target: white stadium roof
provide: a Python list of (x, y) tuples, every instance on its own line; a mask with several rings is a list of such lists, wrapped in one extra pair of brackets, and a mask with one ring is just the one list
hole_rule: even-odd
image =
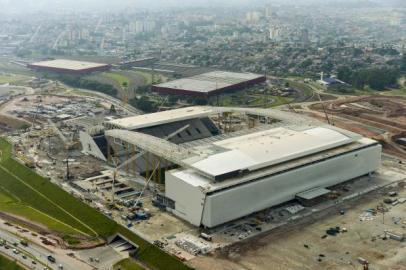
[(253, 171), (259, 169), (316, 153), (351, 143), (360, 138), (354, 138), (332, 129), (320, 127), (317, 127), (302, 131), (297, 131), (285, 128), (277, 128), (215, 142), (214, 145), (225, 149), (224, 152), (213, 154), (202, 160), (192, 164), (192, 167), (204, 172), (215, 177), (236, 171), (243, 170)]
[[(199, 165), (199, 169), (194, 170), (193, 165), (185, 168), (172, 170), (171, 174), (192, 186), (199, 186), (206, 192), (211, 192), (237, 185), (256, 179), (278, 173), (283, 171), (292, 169), (327, 158), (358, 149), (371, 145), (376, 144), (376, 141), (360, 136), (356, 136), (352, 138), (348, 137), (350, 143), (344, 144), (345, 138), (340, 136), (347, 136), (339, 133), (331, 142), (329, 148), (326, 140), (325, 146), (320, 148), (314, 147), (313, 143), (307, 144), (310, 141), (305, 139), (304, 146), (299, 146), (296, 159), (293, 154), (289, 156), (288, 150), (281, 151), (280, 163), (275, 163), (271, 166), (265, 167), (261, 170), (254, 171), (248, 174), (235, 175), (222, 181), (214, 181), (207, 177), (207, 173), (222, 173), (227, 170), (220, 171), (212, 170), (215, 168), (211, 162), (222, 162), (217, 164), (219, 167), (226, 166), (229, 170), (238, 168), (242, 169), (248, 166), (254, 166), (264, 161), (263, 153), (267, 150), (260, 152), (257, 158), (248, 156), (245, 161), (240, 161), (238, 157), (232, 155), (233, 149), (226, 155), (222, 156), (224, 159), (217, 157), (212, 160), (210, 156), (202, 161), (198, 161), (194, 165)], [(276, 162), (277, 158), (274, 155), (269, 158), (268, 162)], [(289, 141), (279, 143), (279, 147), (289, 143)], [(319, 131), (324, 132), (318, 129), (328, 129), (326, 128), (313, 128)], [(303, 155), (298, 155), (301, 150)], [(247, 152), (254, 153), (254, 150)], [(282, 161), (283, 157), (287, 160)], [(275, 152), (279, 151), (275, 149)], [(233, 162), (238, 164), (237, 166)]]
[(181, 121), (189, 119), (201, 117), (205, 117), (213, 113), (213, 110), (209, 107), (201, 107), (198, 106), (194, 107), (189, 107), (178, 109), (159, 112), (149, 114), (141, 115), (130, 117), (114, 120), (107, 122), (107, 124), (121, 129), (132, 130), (165, 124), (175, 122)]

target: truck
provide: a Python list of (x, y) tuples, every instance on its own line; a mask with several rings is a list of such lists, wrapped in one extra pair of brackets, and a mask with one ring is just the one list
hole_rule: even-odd
[(201, 234), (200, 232), (200, 237), (207, 241), (212, 241), (212, 236), (208, 234), (202, 232)]

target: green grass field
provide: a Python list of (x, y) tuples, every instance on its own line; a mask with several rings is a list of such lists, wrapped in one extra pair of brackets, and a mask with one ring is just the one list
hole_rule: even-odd
[(78, 200), (57, 186), (11, 158), (11, 145), (5, 140), (0, 137), (0, 197), (1, 211), (15, 214), (40, 223), (61, 233), (81, 234), (86, 235), (90, 238), (99, 237), (106, 238), (116, 233), (120, 233), (138, 245), (140, 249), (137, 257), (152, 269), (179, 270), (185, 270), (190, 269), (180, 261), (147, 242), (128, 230), (84, 203)]
[(0, 84), (2, 84), (11, 83), (9, 84), (15, 83), (21, 81), (28, 80), (29, 78), (29, 77), (22, 75), (7, 74), (5, 75), (0, 75)]
[(0, 270), (22, 270), (26, 269), (22, 267), (17, 264), (16, 262), (12, 261), (5, 257), (1, 255), (0, 256)]
[(110, 73), (105, 72), (107, 73), (103, 73), (102, 75), (114, 80), (119, 86), (122, 86), (125, 82), (128, 86), (130, 85), (130, 81), (129, 78), (123, 75), (122, 74), (109, 72)]

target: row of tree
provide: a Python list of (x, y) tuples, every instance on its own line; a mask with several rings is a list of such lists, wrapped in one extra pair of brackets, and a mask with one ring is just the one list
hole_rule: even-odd
[(345, 65), (344, 67), (339, 67), (337, 77), (341, 80), (354, 86), (355, 88), (362, 89), (367, 86), (375, 90), (383, 90), (389, 87), (397, 87), (397, 82), (401, 75), (400, 69), (396, 68), (390, 68), (386, 67), (382, 68), (371, 68), (367, 69), (355, 70), (355, 71)]
[(85, 79), (77, 76), (67, 75), (60, 75), (58, 78), (60, 81), (72, 87), (87, 89), (97, 91), (111, 96), (116, 97), (118, 92), (116, 88), (110, 84), (106, 84), (102, 83), (92, 80)]

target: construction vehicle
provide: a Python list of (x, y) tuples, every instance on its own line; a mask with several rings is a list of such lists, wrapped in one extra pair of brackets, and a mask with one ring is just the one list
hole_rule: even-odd
[(17, 153), (17, 158), (21, 160), (26, 167), (27, 165), (27, 167), (32, 169), (35, 168), (35, 161), (31, 158), (21, 153)]

